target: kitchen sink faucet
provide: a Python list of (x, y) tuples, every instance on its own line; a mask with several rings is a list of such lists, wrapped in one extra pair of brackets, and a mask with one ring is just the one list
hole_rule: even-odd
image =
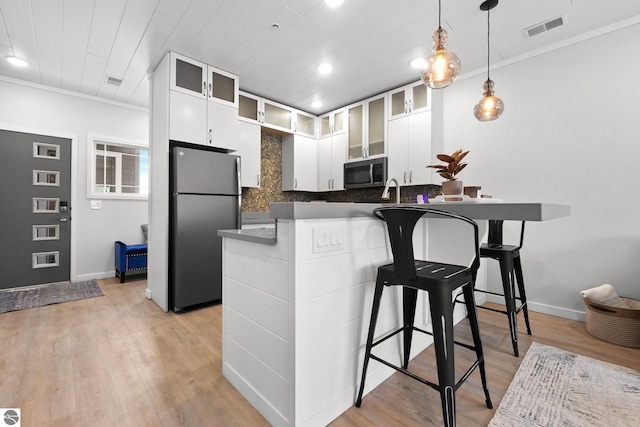
[(400, 204), (400, 188), (399, 183), (396, 178), (391, 178), (387, 180), (387, 181), (381, 197), (383, 199), (388, 200), (390, 197), (389, 193), (389, 189), (391, 182), (395, 182), (396, 186), (396, 204)]

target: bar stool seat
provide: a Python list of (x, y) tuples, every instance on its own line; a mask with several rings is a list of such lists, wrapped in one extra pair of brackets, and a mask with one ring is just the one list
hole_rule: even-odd
[[(519, 245), (502, 245), (502, 220), (490, 220), (489, 225), (489, 236), (488, 243), (483, 243), (480, 247), (480, 257), (499, 261), (503, 293), (499, 293), (476, 289), (477, 292), (499, 296), (504, 298), (506, 310), (502, 310), (489, 307), (479, 306), (478, 308), (494, 311), (507, 315), (509, 323), (510, 332), (514, 356), (519, 357), (518, 342), (517, 315), (522, 310), (524, 314), (524, 318), (528, 335), (531, 335), (526, 296), (520, 256), (520, 251), (522, 247), (525, 227), (525, 220), (521, 224), (520, 241)], [(516, 285), (518, 290), (516, 295)]]
[[(393, 255), (393, 263), (378, 267), (371, 317), (365, 351), (362, 376), (356, 406), (361, 407), (369, 359), (374, 359), (435, 389), (440, 393), (443, 416), (445, 426), (455, 426), (455, 391), (469, 376), (475, 368), (479, 368), (487, 408), (492, 408), (486, 378), (483, 353), (473, 292), (475, 279), (480, 262), (479, 256), (478, 225), (470, 219), (450, 213), (422, 207), (392, 206), (378, 208), (373, 211), (374, 215), (386, 222)], [(470, 266), (466, 266), (419, 260), (415, 260), (412, 241), (413, 231), (418, 221), (422, 217), (448, 218), (466, 223), (473, 234), (475, 256)], [(408, 370), (412, 337), (414, 331), (433, 335), (437, 364), (438, 384), (434, 383), (416, 375)], [(403, 326), (374, 341), (375, 331), (384, 286), (403, 286)], [(473, 338), (473, 346), (455, 341), (453, 331), (453, 305), (452, 293), (462, 288)], [(403, 337), (402, 366), (397, 366), (373, 354), (371, 349), (402, 331)], [(428, 291), (432, 326), (432, 333), (414, 326), (418, 290)], [(456, 383), (454, 359), (454, 344), (462, 345), (476, 353), (476, 360)]]

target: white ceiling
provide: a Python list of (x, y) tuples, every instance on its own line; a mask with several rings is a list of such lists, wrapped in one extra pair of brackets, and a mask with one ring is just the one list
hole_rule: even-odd
[[(172, 50), (239, 75), (241, 89), (314, 113), (325, 112), (418, 79), (417, 74), (408, 64), (413, 58), (428, 55), (431, 49), (431, 37), (438, 24), (438, 0), (346, 0), (340, 9), (329, 9), (322, 0), (0, 0), (0, 75), (140, 106), (148, 106), (149, 86), (147, 76), (167, 51)], [(501, 0), (491, 12), (491, 64), (511, 59), (640, 15), (640, 0)], [(486, 67), (486, 13), (479, 10), (480, 0), (442, 0), (442, 26), (449, 31), (449, 48), (461, 57), (463, 75)], [(566, 24), (531, 38), (525, 36), (524, 29), (559, 16), (566, 18)], [(31, 62), (27, 69), (16, 69), (3, 59), (8, 55), (15, 55)], [(321, 76), (317, 71), (318, 64), (327, 61), (335, 67), (331, 75)], [(119, 88), (106, 83), (107, 76), (123, 80)], [(319, 99), (324, 106), (314, 109), (310, 103)], [(280, 24), (278, 31), (271, 28), (274, 23)]]

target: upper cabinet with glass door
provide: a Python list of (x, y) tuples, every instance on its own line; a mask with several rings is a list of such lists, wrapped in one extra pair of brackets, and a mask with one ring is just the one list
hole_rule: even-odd
[(386, 94), (382, 94), (371, 98), (348, 107), (347, 106), (348, 124), (347, 130), (348, 134), (348, 160), (354, 160), (385, 155), (386, 123), (387, 112)]
[(235, 75), (200, 62), (176, 53), (172, 51), (171, 56), (170, 81), (170, 89), (179, 92), (190, 95), (207, 99), (234, 107), (238, 107), (238, 77)]
[(290, 134), (300, 134), (308, 136), (315, 137), (315, 116), (296, 110), (291, 107), (245, 92), (241, 91), (239, 95), (239, 116), (240, 120), (247, 121), (259, 124), (265, 128), (274, 130)]
[(396, 89), (389, 92), (389, 119), (393, 119), (424, 111), (431, 110), (431, 90), (420, 81)]
[(344, 108), (342, 108), (329, 113), (319, 117), (320, 128), (319, 131), (319, 138), (329, 137), (328, 136), (342, 133), (346, 131), (345, 123), (346, 113)]
[(317, 117), (311, 114), (303, 112), (298, 110), (294, 110), (294, 133), (316, 138), (316, 123)]

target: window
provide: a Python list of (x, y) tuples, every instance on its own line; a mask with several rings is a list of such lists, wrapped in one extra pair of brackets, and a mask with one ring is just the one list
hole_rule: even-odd
[(149, 151), (147, 147), (137, 143), (119, 141), (108, 138), (90, 137), (91, 145), (91, 160), (92, 170), (90, 174), (91, 178), (90, 193), (89, 197), (112, 198), (147, 198), (149, 190)]

